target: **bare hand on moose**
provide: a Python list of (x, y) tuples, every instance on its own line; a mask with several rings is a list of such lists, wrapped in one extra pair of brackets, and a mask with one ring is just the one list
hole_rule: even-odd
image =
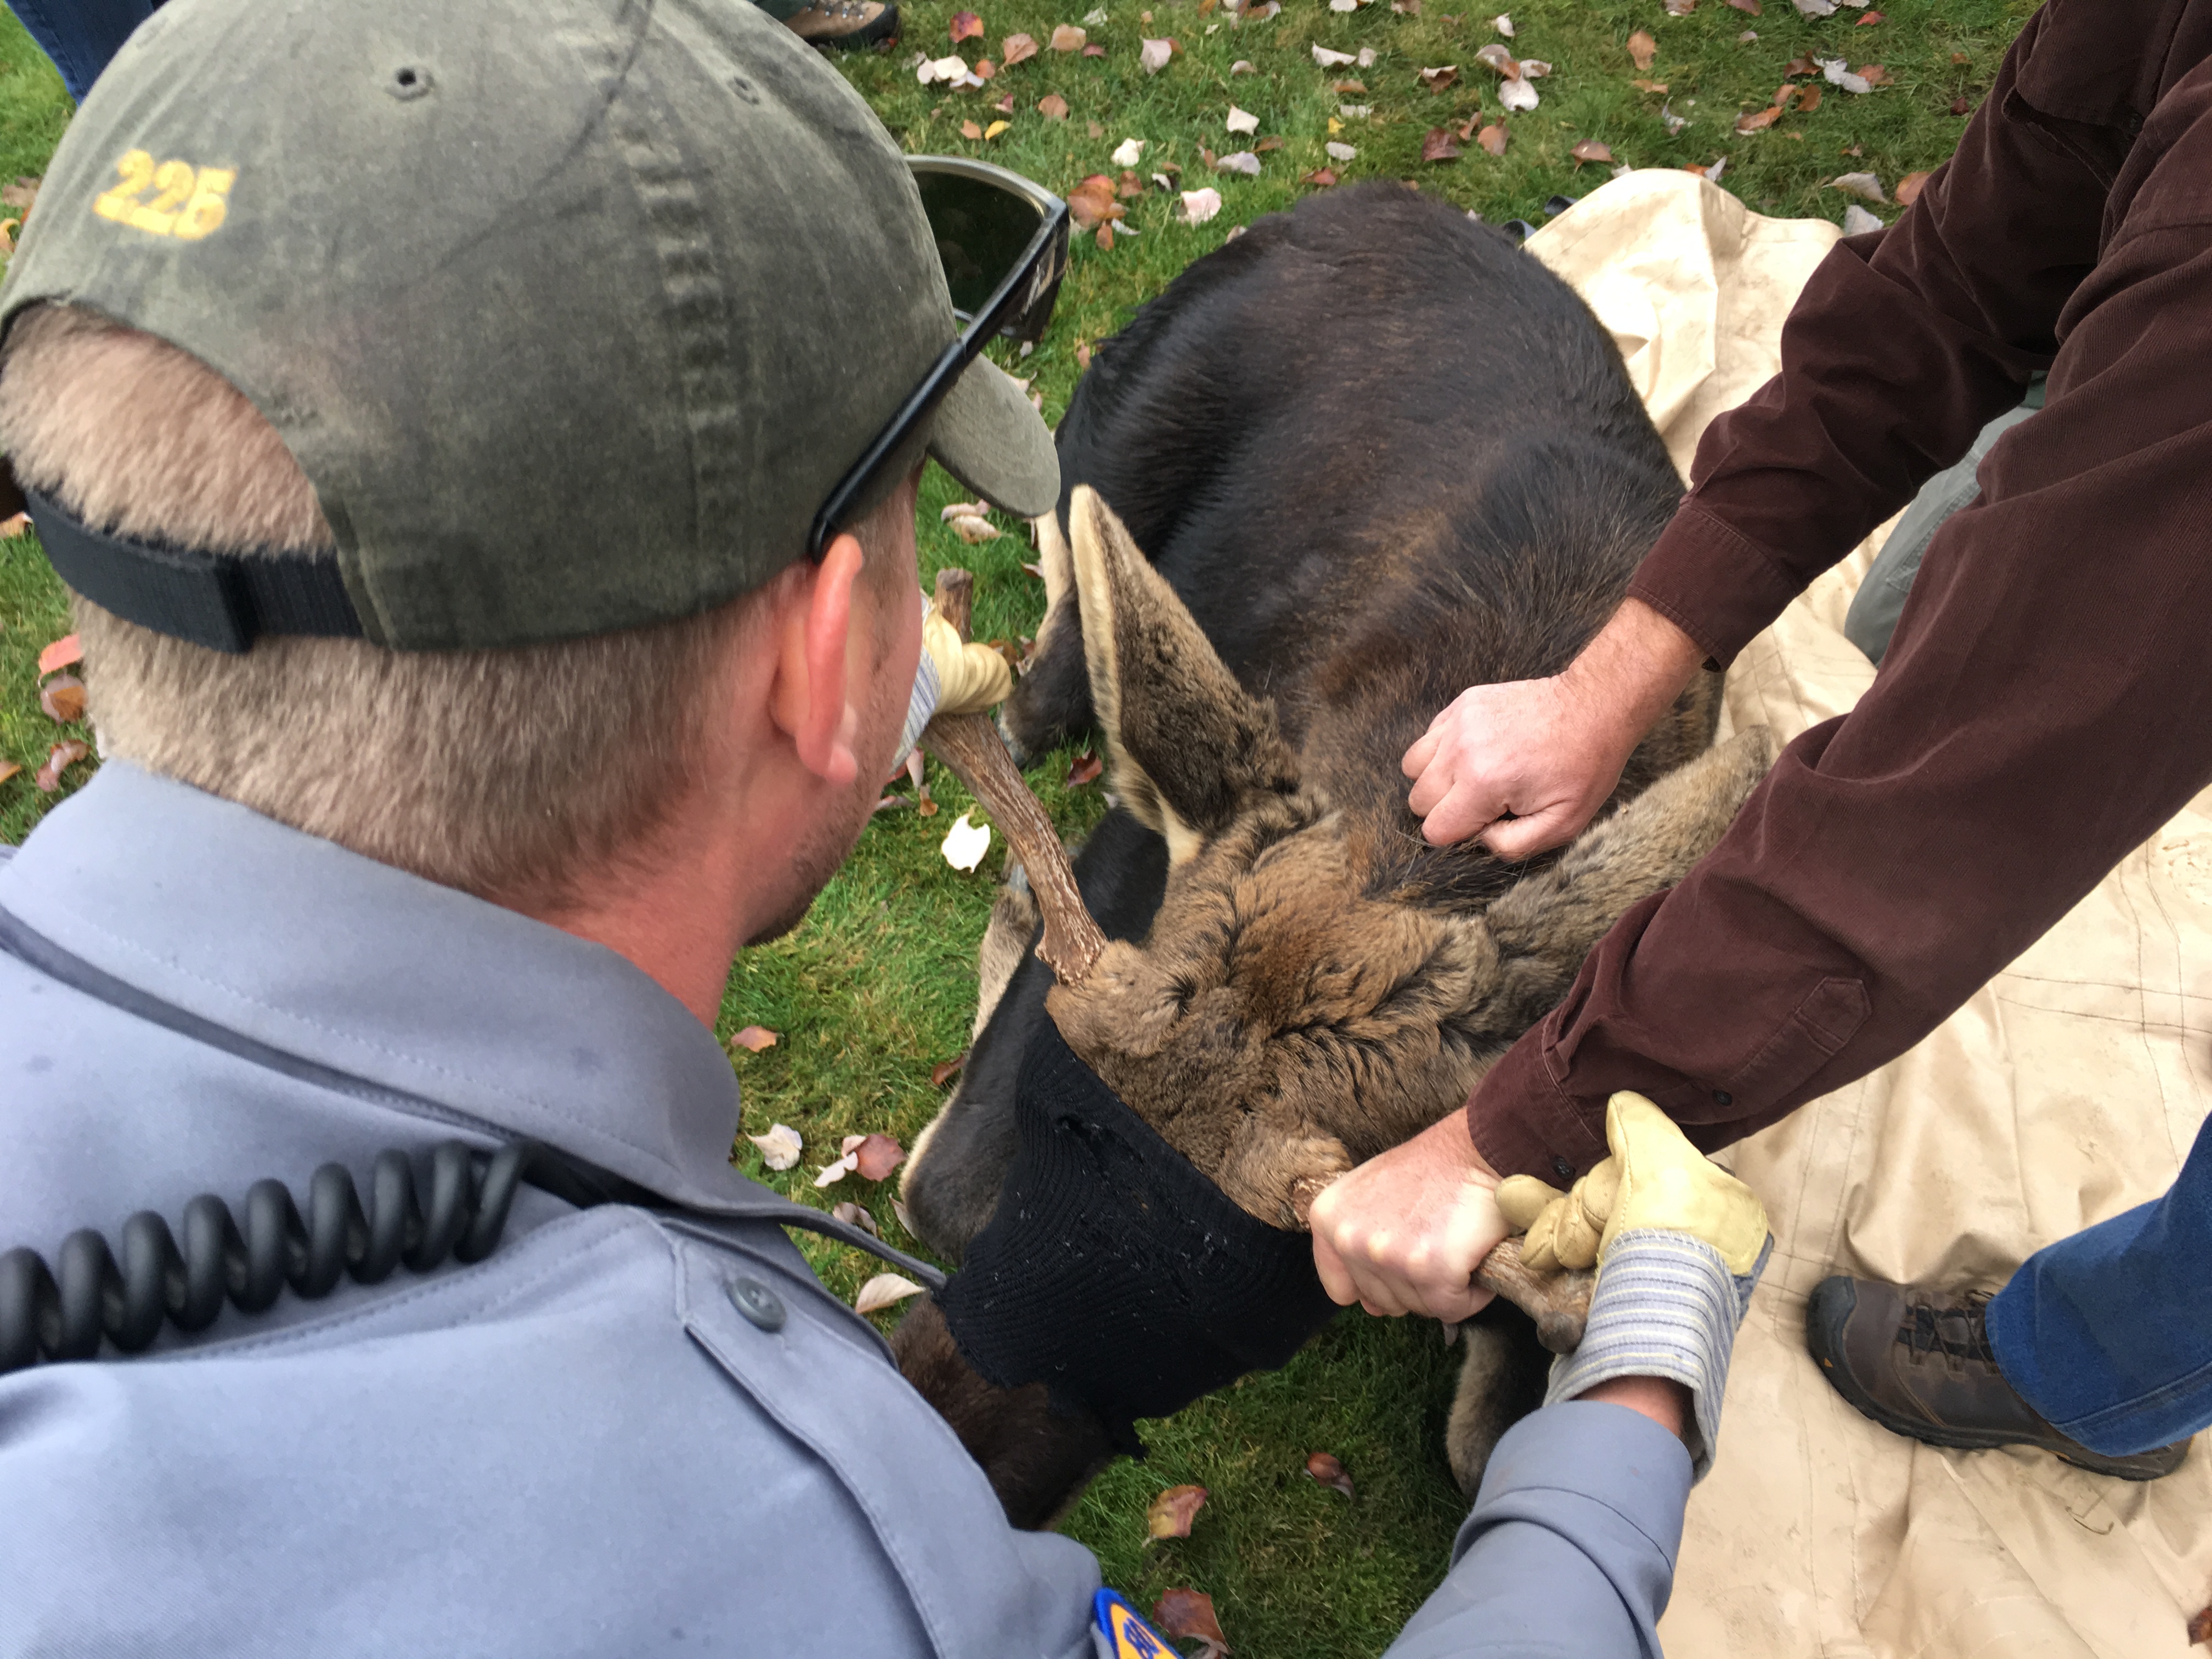
[(1522, 860), (1565, 842), (1581, 830), (1610, 795), (1637, 744), (1688, 681), (1704, 655), (1700, 648), (1657, 612), (1631, 599), (1565, 672), (1551, 678), (1471, 687), (1440, 713), (1403, 757), (1402, 770), (1414, 781), (1408, 804), (1431, 844), (1444, 845), (1476, 836), (1502, 859)]
[(1360, 1303), (1371, 1315), (1395, 1316), (1416, 1313), (1456, 1323), (1487, 1304), (1493, 1292), (1473, 1283), (1474, 1270), (1510, 1230), (1493, 1196), (1498, 1178), (1475, 1151), (1462, 1114), (1455, 1111), (1431, 1128), (1339, 1177), (1314, 1200), (1310, 1218), (1316, 1268), (1328, 1294), (1339, 1304)]

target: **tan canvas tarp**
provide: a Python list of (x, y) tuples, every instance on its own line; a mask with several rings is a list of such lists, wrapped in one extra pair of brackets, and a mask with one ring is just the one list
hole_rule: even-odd
[[(1944, 1452), (1887, 1434), (1840, 1401), (1806, 1354), (1802, 1331), (1806, 1294), (1832, 1271), (1938, 1285), (1996, 1286), (2032, 1250), (2163, 1192), (2212, 1104), (2212, 792), (2124, 863), (2054, 929), (1911, 1053), (1735, 1148), (1726, 1158), (1768, 1206), (1778, 1245), (1735, 1352), (1716, 1468), (1692, 1496), (1674, 1597), (1661, 1632), (1675, 1659), (2183, 1659), (2187, 1617), (2212, 1600), (2212, 1439), (2203, 1436), (2179, 1474), (2145, 1486), (2089, 1475), (2039, 1452)], [(1687, 172), (1625, 174), (1536, 234), (1528, 246), (1580, 289), (1616, 337), (1677, 462), (1686, 471), (1699, 432), (1777, 369), (1782, 318), (1838, 230), (1823, 222), (1767, 220)], [(1850, 707), (1875, 671), (1840, 633), (1845, 607), (1881, 532), (1747, 649), (1728, 678), (1727, 721), (1768, 724), (1785, 740)]]

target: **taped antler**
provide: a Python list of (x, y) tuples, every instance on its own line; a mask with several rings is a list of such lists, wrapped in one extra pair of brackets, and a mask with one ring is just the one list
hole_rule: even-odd
[[(1024, 869), (1044, 927), (1036, 953), (1062, 985), (1078, 986), (1087, 977), (1106, 943), (1105, 936), (1084, 904), (1065, 848), (1048, 817), (1016, 768), (994, 725), (987, 714), (939, 714), (924, 729), (921, 742), (930, 753), (955, 774), (1002, 831)], [(934, 599), (939, 610), (965, 640), (970, 629), (973, 576), (964, 569), (945, 568), (937, 575)]]

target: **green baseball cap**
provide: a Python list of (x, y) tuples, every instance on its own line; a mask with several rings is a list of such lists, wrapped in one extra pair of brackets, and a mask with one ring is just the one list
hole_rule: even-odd
[[(757, 586), (805, 553), (814, 514), (961, 331), (907, 160), (857, 94), (784, 27), (744, 0), (172, 0), (137, 30), (97, 82), (58, 149), (0, 296), (0, 329), (33, 301), (70, 302), (168, 341), (221, 372), (273, 423), (318, 491), (361, 633), (393, 648), (489, 647), (585, 635), (695, 613)], [(1059, 489), (1051, 437), (1013, 380), (977, 357), (913, 439), (970, 489), (1024, 516), (1050, 510)]]

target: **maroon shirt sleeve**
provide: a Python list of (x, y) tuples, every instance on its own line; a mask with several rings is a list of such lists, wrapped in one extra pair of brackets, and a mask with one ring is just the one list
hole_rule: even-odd
[[(2212, 586), (2212, 0), (2152, 6), (2056, 0), (2025, 31), (1959, 154), (1890, 232), (1842, 243), (1816, 275), (1785, 328), (1784, 374), (1710, 431), (1698, 454), (1699, 485), (1639, 573), (1635, 589), (1723, 661), (2014, 398), (2028, 368), (2051, 361), (2045, 409), (2001, 441), (1982, 468), (1983, 498), (1938, 532), (1876, 682), (1854, 710), (1793, 742), (1718, 847), (1678, 888), (1638, 904), (1599, 943), (1567, 997), (1483, 1079), (1468, 1109), (1474, 1143), (1495, 1169), (1561, 1180), (1604, 1157), (1603, 1104), (1620, 1088), (1653, 1097), (1711, 1151), (1903, 1053), (2054, 922), (2212, 777), (2212, 670), (2203, 638)], [(2121, 29), (2134, 15), (2136, 64), (2076, 58), (2108, 102), (2025, 98), (2086, 23)], [(2134, 105), (2156, 106), (2136, 138)]]

